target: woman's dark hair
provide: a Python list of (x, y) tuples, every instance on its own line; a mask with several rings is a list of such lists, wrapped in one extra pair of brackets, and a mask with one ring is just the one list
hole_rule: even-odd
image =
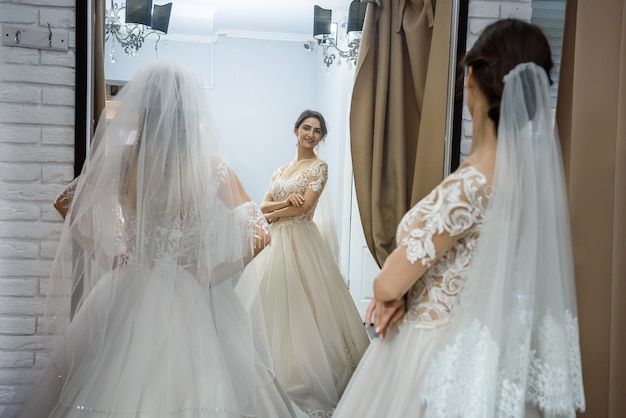
[(472, 76), (487, 99), (489, 108), (488, 115), (495, 123), (497, 129), (499, 120), (500, 104), (504, 86), (504, 76), (519, 64), (528, 62), (532, 62), (544, 68), (551, 84), (550, 72), (553, 66), (550, 47), (547, 38), (538, 26), (515, 19), (503, 19), (495, 22), (487, 26), (460, 63), (464, 67), (472, 67)]
[(297, 130), (304, 121), (309, 118), (315, 118), (319, 121), (322, 134), (322, 139), (324, 139), (328, 132), (326, 123), (324, 118), (322, 114), (316, 111), (307, 109), (302, 112), (297, 119), (294, 125), (294, 130)]

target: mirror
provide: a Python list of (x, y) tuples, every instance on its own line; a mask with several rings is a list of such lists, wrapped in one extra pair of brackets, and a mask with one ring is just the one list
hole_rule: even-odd
[[(346, 31), (349, 0), (274, 0), (266, 2), (250, 0), (172, 0), (173, 4), (168, 33), (157, 41), (157, 36), (148, 37), (137, 58), (126, 56), (121, 46), (113, 44), (116, 63), (110, 63), (111, 39), (105, 46), (105, 74), (111, 94), (131, 78), (137, 69), (155, 59), (173, 58), (188, 64), (200, 74), (221, 132), (226, 154), (253, 200), (261, 202), (274, 170), (293, 159), (295, 152), (294, 122), (299, 113), (306, 108), (318, 109), (327, 119), (329, 134), (320, 149), (321, 156), (329, 165), (329, 180), (327, 184), (339, 236), (341, 268), (346, 279), (356, 281), (363, 277), (373, 278), (373, 272), (351, 268), (351, 260), (364, 259), (358, 264), (367, 264), (368, 251), (357, 238), (362, 232), (356, 202), (352, 189), (352, 170), (349, 141), (348, 118), (354, 71), (345, 60), (336, 60), (329, 70), (323, 62), (323, 50), (313, 38), (314, 5), (332, 10), (332, 21), (337, 23), (340, 42)], [(368, 288), (359, 282), (350, 287)], [(355, 300), (362, 297), (354, 294)]]
[[(345, 34), (350, 0), (275, 0), (263, 2), (256, 0), (162, 0), (154, 3), (173, 2), (168, 33), (160, 37), (148, 36), (136, 59), (126, 55), (121, 45), (113, 43), (115, 63), (110, 62), (111, 38), (105, 45), (105, 76), (109, 95), (131, 78), (140, 67), (157, 59), (175, 59), (189, 65), (200, 75), (221, 133), (226, 155), (253, 200), (260, 204), (269, 185), (271, 176), (277, 168), (293, 159), (296, 151), (293, 124), (301, 111), (308, 108), (318, 110), (325, 116), (329, 129), (328, 136), (320, 147), (321, 157), (329, 164), (329, 180), (327, 185), (341, 242), (345, 242), (350, 233), (352, 201), (342, 196), (351, 196), (352, 174), (348, 138), (348, 114), (354, 70), (343, 59), (340, 66), (336, 61), (329, 70), (323, 62), (322, 50), (313, 39), (314, 4), (333, 10), (333, 21), (339, 23), (339, 31)], [(347, 274), (347, 266), (341, 269)]]
[[(137, 59), (126, 56), (119, 45), (115, 46), (116, 64), (105, 59), (105, 76), (113, 87), (124, 84), (140, 66), (159, 58), (174, 58), (188, 63), (201, 75), (223, 135), (228, 154), (234, 167), (241, 176), (254, 200), (260, 202), (274, 168), (293, 158), (289, 144), (293, 120), (302, 108), (316, 108), (326, 115), (330, 129), (323, 154), (330, 164), (333, 202), (341, 203), (340, 178), (351, 175), (350, 162), (343, 158), (350, 148), (346, 145), (350, 86), (354, 72), (345, 66), (332, 68), (327, 74), (321, 58), (321, 49), (313, 40), (313, 12), (315, 4), (333, 10), (333, 20), (345, 24), (349, 0), (274, 0), (267, 2), (248, 0), (175, 0), (168, 34), (155, 44), (156, 36), (148, 37)], [(532, 15), (525, 16), (547, 33), (554, 53), (555, 69), (553, 76), (553, 106), (556, 102), (565, 0), (532, 0)], [(467, 154), (472, 137), (461, 134), (461, 124), (469, 124), (450, 114), (448, 118), (452, 139), (445, 164), (452, 172), (459, 163), (459, 156)], [(467, 28), (467, 1), (458, 1), (458, 17), (457, 58), (463, 55)], [(456, 100), (453, 114), (462, 114), (462, 101)], [(449, 88), (448, 102), (455, 101), (453, 89)], [(470, 44), (477, 34), (470, 31)], [(106, 55), (111, 51), (107, 43)], [(339, 220), (341, 208), (336, 214)]]
[[(336, 18), (347, 11), (349, 0), (298, 0), (274, 0), (269, 2), (214, 0), (174, 0), (168, 33), (158, 40), (156, 35), (148, 36), (136, 59), (126, 55), (121, 46), (111, 39), (105, 44), (105, 78), (110, 86), (124, 85), (141, 66), (158, 59), (174, 59), (190, 66), (200, 75), (220, 130), (227, 155), (253, 200), (260, 202), (269, 184), (269, 180), (274, 170), (294, 158), (295, 142), (293, 134), (293, 123), (300, 112), (307, 108), (319, 110), (326, 116), (330, 131), (321, 152), (332, 170), (329, 187), (339, 183), (345, 154), (346, 112), (353, 71), (345, 66), (333, 67), (327, 75), (312, 36), (314, 3), (334, 9)], [(338, 190), (334, 186), (332, 202), (339, 202)], [(112, 45), (114, 50), (115, 64), (109, 58)]]
[(554, 67), (551, 76), (553, 83), (551, 87), (551, 107), (556, 110), (556, 104), (558, 88), (559, 73), (564, 32), (564, 25), (566, 0), (532, 0), (532, 13), (531, 22), (535, 24), (541, 28), (547, 36), (552, 52)]
[[(268, 2), (249, 0), (172, 0), (174, 4), (168, 35), (159, 41), (157, 53), (162, 60), (172, 54), (189, 55), (188, 63), (201, 73), (205, 87), (223, 136), (223, 142), (232, 164), (254, 200), (259, 202), (267, 188), (271, 174), (279, 166), (292, 159), (295, 151), (292, 125), (299, 112), (305, 108), (316, 108), (326, 116), (330, 131), (322, 150), (322, 157), (329, 163), (330, 175), (328, 186), (340, 237), (343, 272), (353, 274), (348, 260), (353, 257), (351, 243), (361, 231), (354, 199), (344, 198), (352, 195), (352, 176), (347, 122), (353, 72), (345, 65), (332, 67), (328, 74), (322, 60), (321, 48), (313, 40), (313, 10), (315, 4), (333, 10), (333, 20), (341, 20), (348, 8), (350, 0), (275, 0)], [(463, 99), (454, 95), (454, 69), (450, 69), (448, 102), (453, 104), (447, 119), (449, 144), (445, 166), (453, 170), (468, 151), (471, 138), (468, 115), (463, 116)], [(555, 55), (556, 70), (554, 78), (557, 82), (562, 34), (565, 0), (534, 0), (529, 6), (533, 14), (515, 16), (533, 21), (547, 32)], [(468, 17), (469, 0), (453, 0), (453, 9), (459, 12), (453, 18), (456, 46), (450, 53), (458, 58), (464, 54), (466, 43), (471, 44), (486, 20), (480, 16)], [(120, 85), (132, 76), (133, 69), (123, 69), (155, 60), (154, 41), (149, 39), (140, 52), (139, 59), (124, 57), (121, 48), (117, 47), (116, 64), (112, 65), (107, 61), (106, 77), (112, 85)], [(80, 17), (83, 3), (79, 1), (76, 12)], [(555, 99), (557, 83), (553, 86)], [(78, 18), (78, 24), (87, 25)], [(77, 132), (81, 128), (77, 119)], [(360, 276), (372, 275), (356, 272)], [(77, 155), (81, 145), (77, 143)], [(84, 41), (78, 36), (77, 43)]]
[[(533, 0), (526, 5), (519, 6), (520, 11), (520, 15), (516, 15), (508, 8), (505, 13), (509, 13), (514, 17), (529, 21), (542, 29), (546, 35), (548, 39), (552, 53), (554, 65), (551, 75), (553, 83), (551, 87), (551, 104), (554, 111), (556, 111), (556, 104), (558, 88), (559, 72), (564, 31), (566, 0)], [(455, 122), (462, 125), (462, 129), (458, 152), (461, 154), (461, 159), (468, 155), (471, 145), (471, 120), (469, 112), (465, 112), (461, 121), (456, 119)], [(485, 24), (491, 22), (484, 20), (480, 15), (466, 19), (474, 24), (468, 32), (468, 45), (471, 46), (478, 36)], [(506, 5), (512, 8), (519, 7), (514, 5)], [(458, 112), (463, 112), (461, 107)]]

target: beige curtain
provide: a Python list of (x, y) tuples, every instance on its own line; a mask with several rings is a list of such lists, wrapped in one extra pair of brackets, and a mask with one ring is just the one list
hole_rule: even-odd
[(351, 103), (350, 120), (351, 149), (356, 193), (362, 224), (368, 246), (380, 267), (395, 246), (395, 234), (398, 223), (407, 210), (441, 181), (443, 172), (446, 100), (451, 13), (451, 0), (369, 0), (364, 26)]
[(622, 0), (567, 1), (565, 29), (557, 110), (557, 116), (567, 173), (577, 285), (583, 372), (587, 409), (581, 417), (616, 418), (626, 417), (626, 157), (626, 3)]

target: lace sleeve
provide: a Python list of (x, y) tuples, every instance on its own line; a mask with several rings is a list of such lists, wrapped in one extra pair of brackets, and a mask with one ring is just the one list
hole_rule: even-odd
[(325, 186), (328, 176), (328, 167), (326, 162), (320, 160), (311, 167), (310, 172), (311, 172), (309, 180), (307, 187), (317, 193), (321, 193)]
[[(228, 229), (220, 229), (227, 237), (216, 237), (211, 247), (214, 264), (211, 270), (211, 279), (214, 284), (220, 283), (241, 271), (246, 264), (250, 262), (255, 255), (269, 243), (269, 227), (259, 207), (252, 201), (248, 201), (239, 205), (230, 211), (230, 218), (223, 224), (228, 225)], [(224, 243), (230, 240), (237, 248), (230, 249)]]
[(398, 246), (387, 259), (375, 282), (375, 291), (379, 300), (396, 299), (400, 297), (445, 253), (478, 224), (482, 222), (489, 200), (491, 189), (483, 175), (472, 168), (453, 174), (447, 178), (428, 195), (406, 213), (399, 225), (396, 238)]
[(423, 266), (430, 267), (446, 249), (450, 248), (454, 242), (463, 236), (477, 224), (481, 222), (487, 207), (491, 192), (484, 176), (473, 168), (460, 175), (451, 175), (406, 214), (399, 225), (396, 238), (399, 246), (406, 246), (406, 259), (412, 264), (419, 260)]
[(247, 219), (250, 247), (246, 259), (251, 258), (250, 255), (255, 256), (269, 243), (270, 237), (269, 225), (257, 204), (252, 201), (249, 201), (242, 204), (237, 208)]
[(66, 220), (67, 230), (74, 242), (80, 247), (85, 258), (95, 262), (101, 268), (108, 271), (127, 261), (130, 256), (136, 236), (134, 217), (129, 211), (123, 199), (118, 195), (110, 195), (98, 196), (98, 204), (95, 204), (96, 198), (91, 194), (91, 190), (99, 189), (96, 180), (101, 164), (93, 163), (89, 174), (82, 174), (75, 178), (65, 191), (69, 204), (69, 209), (66, 213)]

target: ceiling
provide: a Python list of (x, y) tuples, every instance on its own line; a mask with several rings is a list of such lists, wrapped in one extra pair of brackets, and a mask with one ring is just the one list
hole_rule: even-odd
[(307, 36), (312, 34), (314, 4), (333, 11), (333, 20), (346, 14), (351, 0), (154, 0), (155, 4), (173, 3), (168, 35), (195, 36), (212, 36), (231, 32), (247, 32), (285, 34)]

